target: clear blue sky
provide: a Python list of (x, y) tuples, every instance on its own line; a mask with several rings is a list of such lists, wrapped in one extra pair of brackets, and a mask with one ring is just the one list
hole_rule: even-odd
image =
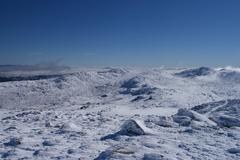
[(0, 64), (25, 64), (52, 63), (60, 61), (63, 64), (78, 66), (163, 66), (223, 66), (228, 65), (239, 66), (240, 58), (240, 0), (0, 0)]

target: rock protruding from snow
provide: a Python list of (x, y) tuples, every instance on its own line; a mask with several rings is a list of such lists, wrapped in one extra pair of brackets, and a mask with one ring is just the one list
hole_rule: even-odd
[(14, 137), (10, 139), (9, 142), (4, 143), (5, 146), (15, 147), (21, 144), (21, 139), (20, 138), (16, 138)]
[(191, 118), (186, 116), (175, 116), (177, 115), (173, 116), (174, 123), (175, 122), (177, 123), (181, 126), (189, 126), (191, 122)]
[(194, 118), (194, 116), (192, 112), (187, 109), (179, 109), (177, 113), (178, 114), (173, 115), (173, 118), (174, 122), (175, 122), (182, 126), (189, 126), (191, 122)]
[(119, 159), (123, 159), (130, 158), (127, 156), (134, 154), (136, 151), (136, 147), (131, 145), (132, 146), (124, 145), (114, 145), (116, 146), (112, 146), (107, 149), (99, 154), (99, 156), (93, 160), (104, 160), (117, 159), (115, 160)]
[(120, 133), (124, 135), (135, 136), (144, 135), (148, 134), (152, 134), (153, 132), (152, 133), (151, 129), (147, 128), (144, 124), (144, 123), (138, 120), (130, 119), (131, 120), (127, 120), (122, 126), (120, 132), (122, 132)]
[(47, 140), (43, 141), (42, 145), (45, 146), (54, 146), (55, 144), (55, 142)]
[(143, 79), (142, 79), (139, 77), (135, 77), (131, 78), (127, 80), (126, 80), (121, 84), (121, 88), (131, 89), (132, 88), (137, 88)]
[(234, 154), (239, 154), (240, 152), (240, 148), (231, 148), (227, 150), (229, 153)]
[(179, 109), (176, 115), (179, 116), (185, 116), (190, 118), (193, 119), (195, 118), (193, 112), (185, 108), (180, 108), (182, 109)]
[(16, 155), (14, 152), (14, 150), (10, 150), (5, 152), (0, 152), (1, 158), (5, 159), (11, 156)]
[(164, 158), (164, 156), (160, 154), (151, 153), (148, 153), (144, 154), (143, 160), (163, 160)]
[(221, 100), (223, 101), (212, 102), (201, 104), (193, 107), (192, 110), (193, 110), (201, 114), (205, 114), (208, 113), (208, 112), (216, 107), (221, 106), (219, 105), (223, 105), (227, 102), (225, 100)]
[(119, 93), (122, 94), (131, 94), (133, 96), (144, 95), (144, 94), (148, 95), (153, 93), (156, 89), (155, 87), (151, 87), (150, 85), (145, 83), (145, 78), (140, 76), (136, 76), (136, 77), (131, 78), (124, 81), (122, 83), (120, 87), (120, 89)]
[(181, 126), (190, 126), (196, 129), (201, 129), (203, 127), (215, 127), (216, 125), (216, 123), (215, 123), (209, 119), (208, 118), (207, 116), (200, 114), (192, 110), (188, 109), (179, 109), (177, 113), (178, 114), (173, 115), (173, 121), (177, 123)]
[(133, 136), (150, 135), (155, 133), (151, 130), (152, 129), (146, 127), (143, 122), (142, 122), (138, 120), (130, 119), (131, 120), (127, 120), (121, 127), (121, 130), (113, 134), (110, 134), (101, 138), (101, 140), (112, 139), (117, 139), (118, 136), (123, 135), (129, 136)]
[(240, 120), (236, 118), (227, 116), (214, 116), (209, 118), (211, 119), (217, 123), (219, 125), (217, 126), (230, 128), (233, 127), (240, 127)]
[(218, 126), (223, 127), (229, 127), (227, 128), (234, 127), (240, 127), (240, 99), (233, 99), (231, 100), (221, 101), (209, 103), (197, 106), (191, 109), (199, 113), (204, 113), (210, 119), (216, 123), (217, 123)]

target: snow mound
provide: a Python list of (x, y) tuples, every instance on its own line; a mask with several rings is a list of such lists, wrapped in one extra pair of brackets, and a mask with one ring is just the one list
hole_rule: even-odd
[(58, 129), (58, 133), (64, 133), (73, 132), (80, 133), (82, 130), (80, 127), (71, 122), (67, 122), (69, 123), (64, 123), (61, 125), (60, 126), (59, 131)]
[(175, 73), (176, 76), (179, 76), (185, 78), (193, 78), (199, 76), (205, 76), (210, 74), (214, 71), (210, 68), (206, 67), (199, 67), (201, 68), (189, 69), (188, 69), (178, 73)]
[(151, 122), (149, 123), (154, 123), (156, 125), (164, 127), (174, 127), (175, 125), (176, 124), (172, 121), (172, 117), (162, 116), (155, 116), (157, 117), (152, 116), (148, 116), (147, 120), (144, 121), (148, 123)]

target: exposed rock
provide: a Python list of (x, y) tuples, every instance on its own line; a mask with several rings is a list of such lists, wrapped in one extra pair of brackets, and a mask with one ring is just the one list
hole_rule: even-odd
[(103, 98), (108, 97), (106, 96), (108, 95), (104, 94), (100, 96)]
[(159, 116), (159, 120), (156, 124), (163, 127), (173, 127), (174, 125), (172, 121), (173, 120), (168, 117), (162, 117), (164, 116), (160, 117)]
[(10, 141), (3, 144), (6, 146), (8, 146), (15, 147), (21, 144), (21, 139), (19, 138), (14, 138), (16, 137), (12, 138), (9, 140)]
[(137, 96), (137, 97), (131, 100), (131, 102), (139, 101), (140, 100), (144, 99), (144, 97), (142, 96)]
[(45, 127), (49, 128), (47, 127), (52, 127), (54, 126), (50, 123), (52, 122), (46, 121), (45, 123)]
[(5, 152), (0, 152), (1, 158), (8, 158), (10, 156), (15, 155), (14, 151), (12, 150)]
[(213, 102), (206, 103), (192, 107), (194, 108), (191, 109), (201, 114), (204, 114), (208, 112), (214, 108), (221, 105), (225, 104), (226, 101), (224, 100), (221, 101)]
[(12, 127), (9, 127), (3, 130), (6, 131), (10, 131), (18, 129), (14, 126), (10, 126)]
[(123, 134), (124, 135), (135, 136), (149, 134), (150, 134), (154, 133), (150, 130), (152, 129), (147, 128), (144, 124), (144, 123), (138, 120), (130, 119), (131, 120), (127, 120), (122, 126), (120, 131), (122, 135)]
[(67, 152), (68, 154), (72, 154), (76, 151), (73, 149), (68, 149)]
[(129, 155), (131, 155), (135, 153), (136, 152), (136, 148), (134, 146), (130, 146), (116, 145), (117, 146), (113, 146), (100, 153), (100, 155), (96, 158), (93, 160), (100, 160), (117, 159), (123, 159)]
[(34, 157), (35, 156), (40, 155), (38, 154), (42, 151), (41, 150), (37, 150), (33, 152)]
[(37, 111), (28, 111), (20, 113), (19, 113), (15, 116), (18, 117), (22, 117), (30, 115), (34, 115), (41, 114), (41, 112)]
[(234, 127), (240, 127), (240, 99), (233, 99), (231, 100), (221, 101), (203, 104), (192, 108), (192, 110), (194, 110), (199, 113), (203, 113), (207, 115), (209, 119), (213, 121), (220, 127), (229, 127), (227, 128)]
[(236, 118), (227, 116), (221, 116), (217, 117), (211, 117), (209, 118), (218, 124), (218, 126), (223, 127), (229, 127), (227, 128), (236, 127), (240, 127), (240, 120)]
[(174, 115), (173, 118), (174, 122), (178, 123), (180, 126), (189, 126), (191, 123), (191, 118), (186, 116), (180, 116)]
[(50, 155), (47, 151), (42, 149), (39, 149), (33, 152), (33, 156), (47, 157), (48, 156), (49, 158)]
[(151, 153), (146, 153), (148, 154), (144, 154), (143, 160), (163, 160), (164, 158), (164, 156), (159, 154)]
[(41, 144), (44, 146), (53, 146), (57, 143), (47, 140), (46, 140)]
[(182, 109), (179, 109), (176, 115), (179, 116), (183, 116), (191, 118), (189, 119), (194, 119), (195, 118), (193, 113), (189, 110), (185, 108), (180, 108)]
[(134, 77), (130, 79), (123, 82), (121, 86), (121, 88), (131, 89), (132, 88), (137, 88), (138, 86), (138, 85), (142, 79), (139, 77)]
[(231, 148), (227, 150), (228, 152), (232, 154), (236, 154), (240, 153), (240, 148)]
[(143, 122), (142, 122), (138, 120), (130, 119), (131, 120), (127, 120), (121, 127), (121, 130), (113, 134), (110, 134), (101, 138), (101, 140), (111, 139), (115, 139), (119, 136), (121, 135), (134, 136), (138, 136), (150, 134), (154, 134), (154, 133), (151, 129), (146, 127)]

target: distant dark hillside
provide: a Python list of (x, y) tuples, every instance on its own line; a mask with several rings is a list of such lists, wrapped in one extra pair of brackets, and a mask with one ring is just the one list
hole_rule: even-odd
[(40, 75), (24, 76), (14, 76), (10, 77), (2, 76), (0, 74), (0, 82), (4, 82), (15, 81), (20, 81), (35, 80), (49, 79), (54, 78), (63, 78), (64, 75), (60, 75), (56, 74), (58, 75)]
[(4, 72), (17, 71), (38, 71), (45, 70), (56, 71), (69, 69), (71, 67), (56, 65), (46, 64), (48, 65), (43, 64), (45, 65), (0, 65), (0, 72)]

